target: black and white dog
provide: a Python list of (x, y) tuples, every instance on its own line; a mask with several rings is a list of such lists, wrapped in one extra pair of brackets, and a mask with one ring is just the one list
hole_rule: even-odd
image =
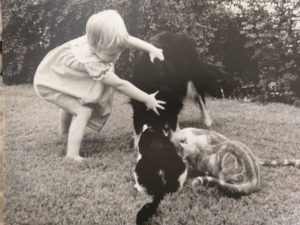
[(138, 225), (142, 224), (148, 220), (156, 211), (160, 202), (167, 193), (171, 193), (176, 191), (183, 186), (187, 176), (187, 170), (182, 158), (177, 155), (175, 145), (170, 140), (165, 130), (145, 126), (138, 144), (139, 150), (138, 160), (134, 172), (135, 182), (136, 182), (135, 186), (138, 191), (145, 192), (153, 197), (153, 201), (144, 205), (137, 214), (136, 223)]
[[(142, 90), (148, 93), (152, 93), (159, 91), (157, 98), (166, 101), (168, 107), (164, 110), (160, 110), (160, 116), (157, 116), (153, 111), (148, 111), (143, 103), (133, 100), (131, 102), (134, 114), (133, 115), (135, 135), (134, 145), (136, 149), (141, 134), (143, 125), (147, 124), (151, 127), (153, 122), (160, 121), (162, 128), (167, 128), (174, 132), (178, 127), (178, 115), (183, 105), (183, 101), (185, 97), (192, 98), (198, 105), (201, 111), (202, 122), (208, 129), (211, 125), (212, 121), (206, 109), (204, 99), (206, 87), (208, 84), (211, 72), (207, 67), (200, 63), (193, 41), (183, 34), (176, 34), (169, 32), (163, 32), (151, 37), (150, 42), (159, 48), (162, 48), (165, 59), (164, 61), (156, 60), (152, 63), (147, 52), (142, 52), (137, 56), (137, 60), (135, 61), (133, 77), (131, 82)], [(169, 92), (167, 97), (164, 100), (164, 92)]]

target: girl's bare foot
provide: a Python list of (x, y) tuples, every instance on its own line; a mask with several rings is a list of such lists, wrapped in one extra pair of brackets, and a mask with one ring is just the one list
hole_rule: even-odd
[(73, 160), (77, 162), (82, 162), (86, 159), (80, 156), (67, 155), (66, 158), (67, 159)]

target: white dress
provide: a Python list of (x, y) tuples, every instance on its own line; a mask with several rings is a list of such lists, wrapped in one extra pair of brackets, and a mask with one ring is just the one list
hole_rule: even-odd
[(82, 104), (92, 104), (94, 109), (93, 114), (88, 126), (98, 131), (100, 131), (108, 118), (112, 110), (113, 92), (112, 88), (103, 84), (101, 81), (104, 77), (108, 75), (107, 72), (114, 72), (114, 64), (101, 62), (101, 61), (89, 47), (86, 36), (81, 36), (62, 45), (50, 51), (44, 58), (38, 67), (34, 79), (34, 88), (38, 95), (43, 98), (39, 91), (44, 87), (49, 88), (55, 92), (59, 92), (75, 98)]

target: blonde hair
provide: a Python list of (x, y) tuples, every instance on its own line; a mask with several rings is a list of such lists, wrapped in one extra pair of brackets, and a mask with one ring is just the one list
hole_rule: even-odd
[(114, 10), (105, 10), (93, 15), (88, 19), (86, 26), (86, 30), (87, 38), (89, 44), (93, 49), (97, 50), (103, 48), (109, 48), (113, 46), (122, 46), (126, 45), (129, 35), (123, 20), (119, 13)]

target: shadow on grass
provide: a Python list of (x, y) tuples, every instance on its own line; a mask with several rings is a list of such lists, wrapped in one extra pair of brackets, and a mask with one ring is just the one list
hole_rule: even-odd
[(193, 190), (195, 194), (199, 195), (206, 196), (208, 195), (213, 197), (217, 200), (219, 200), (221, 198), (229, 198), (237, 200), (239, 200), (244, 196), (250, 196), (248, 195), (244, 195), (244, 194), (227, 192), (220, 188), (211, 186), (201, 186)]
[[(180, 121), (180, 127), (181, 129), (189, 127), (192, 127), (202, 129), (207, 129), (207, 127), (203, 125), (200, 121), (192, 121), (182, 120), (184, 121)], [(220, 130), (224, 127), (226, 127), (226, 122), (228, 122), (228, 121), (220, 119), (219, 120), (213, 121), (212, 128), (211, 126), (210, 130)]]
[(187, 127), (191, 127), (205, 129), (200, 122), (194, 121), (180, 121), (180, 128), (182, 129)]
[(132, 152), (132, 143), (133, 141), (131, 133), (127, 132), (117, 137), (108, 137), (90, 138), (84, 138), (83, 143), (82, 141), (81, 153), (83, 157), (92, 157), (96, 155), (102, 154), (107, 152), (111, 153), (112, 152), (118, 151), (127, 152)]

